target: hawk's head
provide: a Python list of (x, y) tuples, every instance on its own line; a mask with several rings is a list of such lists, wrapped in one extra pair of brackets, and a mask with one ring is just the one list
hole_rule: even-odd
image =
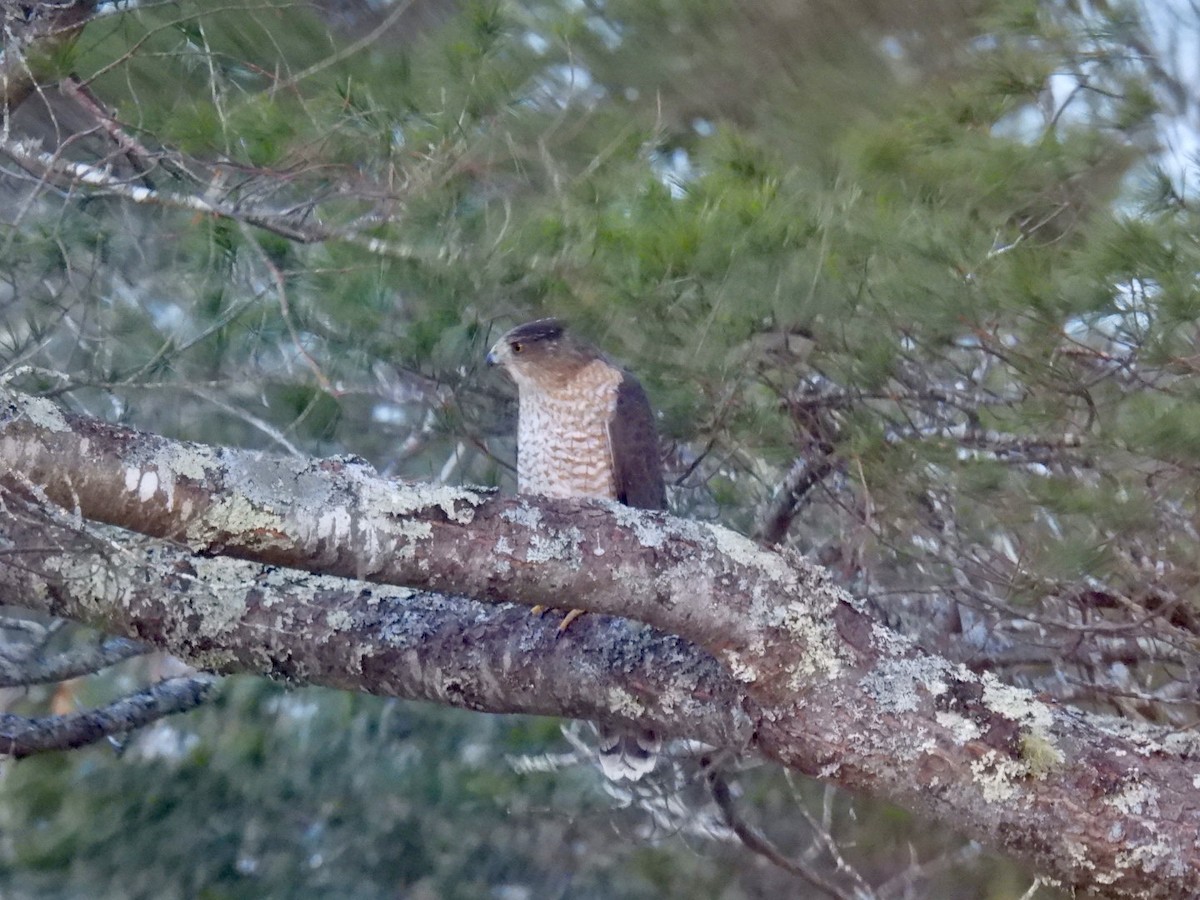
[(564, 325), (555, 318), (545, 318), (519, 325), (508, 332), (491, 348), (486, 358), (488, 365), (498, 365), (505, 369), (520, 387), (531, 387), (543, 390), (552, 390), (569, 382), (582, 368), (601, 357), (595, 349), (567, 334)]

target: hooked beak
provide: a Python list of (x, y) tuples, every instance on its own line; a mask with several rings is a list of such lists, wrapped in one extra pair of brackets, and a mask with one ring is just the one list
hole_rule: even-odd
[(485, 359), (487, 366), (495, 366), (499, 364), (499, 359), (494, 349), (488, 352)]

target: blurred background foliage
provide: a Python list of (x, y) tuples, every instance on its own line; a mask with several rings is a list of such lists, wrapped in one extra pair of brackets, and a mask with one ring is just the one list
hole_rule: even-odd
[[(11, 114), (0, 151), (0, 372), (75, 409), (177, 437), (299, 455), (356, 453), (396, 477), (513, 486), (514, 391), (481, 363), (495, 336), (522, 319), (557, 314), (639, 374), (659, 411), (674, 509), (814, 554), (885, 619), (933, 649), (1070, 702), (1137, 719), (1194, 725), (1200, 624), (1196, 586), (1200, 225), (1195, 201), (1199, 18), (1189, 4), (1046, 0), (769, 0), (735, 5), (699, 0), (414, 0), (408, 3), (158, 2), (105, 4), (60, 61), (112, 115), (98, 118), (67, 92), (47, 84)], [(801, 894), (808, 887), (737, 847), (685, 766), (636, 797), (612, 797), (551, 722), (500, 718), (231, 678), (218, 703), (112, 746), (6, 764), (0, 784), (0, 892), (37, 897), (757, 897)], [(878, 897), (1019, 898), (1031, 879), (951, 834), (915, 829), (907, 814), (747, 763), (738, 777), (741, 804), (784, 847), (841, 878), (819, 836), (828, 833)], [(144, 659), (83, 683), (8, 691), (7, 708), (27, 714), (103, 701), (155, 672)], [(104, 174), (100, 185), (41, 170), (4, 148), (26, 141)], [(187, 197), (222, 204), (222, 216), (199, 213)]]

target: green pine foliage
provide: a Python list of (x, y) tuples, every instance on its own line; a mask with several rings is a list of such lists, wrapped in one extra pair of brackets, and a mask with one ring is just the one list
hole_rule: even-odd
[[(1033, 617), (1099, 579), (1127, 599), (1147, 588), (1138, 559), (1152, 553), (1170, 566), (1154, 589), (1190, 598), (1197, 570), (1185, 528), (1196, 516), (1199, 223), (1194, 199), (1161, 164), (1154, 129), (1164, 88), (1133, 48), (1143, 32), (1132, 7), (1015, 0), (911, 4), (726, 4), (689, 0), (595, 4), (467, 2), (424, 31), (396, 28), (354, 53), (339, 54), (355, 37), (314, 7), (258, 1), (151, 3), (94, 21), (66, 60), (144, 144), (171, 151), (147, 176), (157, 190), (295, 211), (331, 236), (309, 242), (193, 210), (4, 182), (0, 231), (0, 368), (36, 366), (16, 383), (76, 407), (178, 437), (303, 454), (358, 453), (389, 474), (512, 486), (512, 389), (481, 366), (488, 344), (515, 321), (559, 314), (640, 375), (662, 417), (677, 512), (749, 530), (796, 459), (827, 443), (839, 467), (801, 509), (788, 539), (901, 622), (927, 594), (971, 588), (962, 601), (999, 598)], [(0, 782), (0, 892), (26, 896), (750, 896), (773, 881), (739, 853), (689, 834), (646, 833), (635, 811), (611, 811), (589, 769), (518, 776), (506, 757), (563, 749), (552, 722), (494, 719), (323, 691), (294, 692), (237, 679), (217, 704), (133, 739), (123, 756), (104, 748), (10, 764)], [(884, 879), (907, 865), (908, 816), (858, 801), (855, 863)], [(966, 859), (931, 896), (1018, 897), (1027, 885), (1002, 864)], [(777, 772), (744, 775), (753, 816), (784, 823), (788, 804), (819, 804), (811, 786), (792, 791)], [(1070, 98), (1047, 87), (1068, 72), (1087, 80)], [(931, 835), (917, 855), (947, 851), (954, 842)], [(780, 826), (781, 837), (804, 844), (804, 828)]]

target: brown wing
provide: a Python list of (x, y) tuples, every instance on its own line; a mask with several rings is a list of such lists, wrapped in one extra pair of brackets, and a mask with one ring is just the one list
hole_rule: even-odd
[(634, 507), (657, 510), (667, 509), (666, 496), (656, 428), (650, 404), (640, 383), (629, 372), (623, 372), (623, 379), (618, 388), (613, 415), (608, 426), (610, 450), (613, 462), (616, 497), (621, 503)]
[[(609, 446), (614, 472), (616, 499), (625, 505), (654, 510), (666, 510), (666, 496), (656, 427), (648, 399), (640, 383), (629, 373), (623, 371), (608, 429)], [(655, 768), (662, 740), (652, 729), (603, 724), (599, 726), (599, 759), (602, 770), (610, 780), (636, 782)]]

